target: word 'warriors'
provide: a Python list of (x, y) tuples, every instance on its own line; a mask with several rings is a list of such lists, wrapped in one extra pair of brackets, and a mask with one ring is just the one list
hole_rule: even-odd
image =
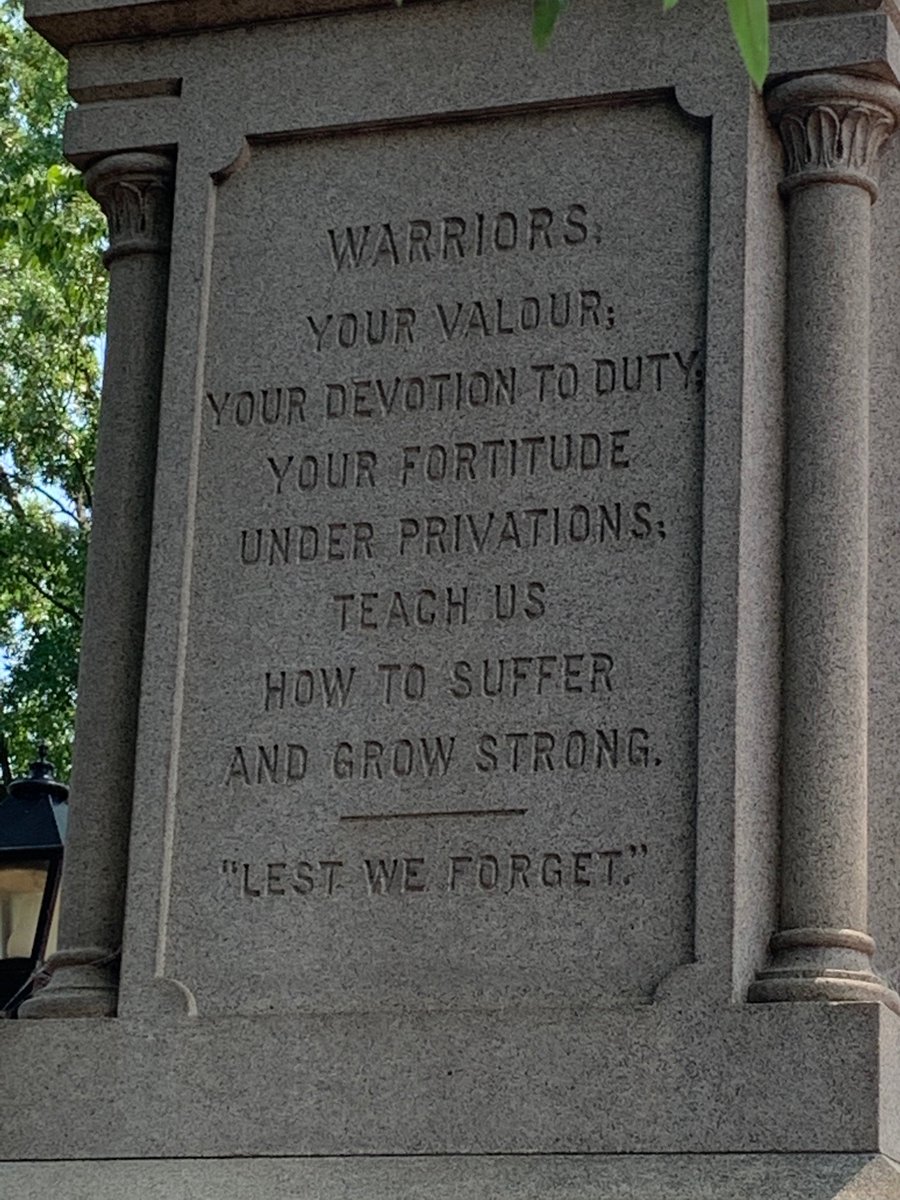
[(455, 261), (518, 250), (533, 252), (583, 245), (600, 240), (599, 227), (589, 219), (587, 206), (572, 202), (559, 210), (539, 205), (523, 210), (480, 211), (429, 218), (411, 218), (404, 222), (385, 222), (326, 229), (327, 248), (335, 271), (440, 261)]

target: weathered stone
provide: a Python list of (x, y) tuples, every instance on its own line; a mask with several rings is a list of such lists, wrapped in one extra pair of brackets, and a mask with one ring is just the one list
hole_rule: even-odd
[(270, 0), (232, 4), (32, 0), (29, 19), (71, 57), (68, 150), (110, 219), (113, 288), (103, 428), (125, 448), (103, 462), (91, 580), (114, 579), (108, 595), (89, 594), (62, 947), (42, 992), (0, 1034), (7, 1088), (1, 1184), (20, 1195), (211, 1195), (236, 1186), (264, 1195), (472, 1195), (848, 1200), (900, 1198), (896, 971), (895, 781), (900, 772), (892, 731), (896, 505), (889, 496), (899, 358), (892, 335), (900, 187), (891, 139), (899, 107), (892, 22), (869, 5), (772, 4), (775, 85), (764, 104), (741, 76), (720, 2), (655, 14), (628, 0), (570, 7), (545, 56), (528, 47), (525, 15), (511, 4), (362, 6)]

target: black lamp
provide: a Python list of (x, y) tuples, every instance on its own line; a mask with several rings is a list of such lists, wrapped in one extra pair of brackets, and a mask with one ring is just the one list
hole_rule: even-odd
[(40, 744), (37, 760), (31, 763), (28, 775), (16, 779), (8, 785), (7, 795), (0, 803), (0, 1012), (13, 1013), (32, 991), (32, 977), (40, 964), (54, 948), (58, 897), (68, 810), (68, 787), (53, 778), (53, 764), (46, 760), (46, 745)]

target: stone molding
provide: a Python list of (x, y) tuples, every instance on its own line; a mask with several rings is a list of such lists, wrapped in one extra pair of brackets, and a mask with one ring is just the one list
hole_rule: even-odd
[(63, 54), (68, 55), (73, 47), (80, 44), (176, 34), (194, 33), (225, 27), (254, 25), (264, 21), (286, 20), (374, 7), (391, 8), (396, 0), (230, 0), (229, 4), (220, 0), (155, 0), (62, 0), (25, 0), (26, 20)]
[(895, 86), (878, 80), (852, 75), (823, 74), (799, 77), (775, 87), (768, 97), (769, 112), (781, 136), (786, 156), (785, 177), (780, 187), (784, 194), (812, 184), (839, 183), (862, 187), (869, 192), (874, 202), (877, 197), (878, 158), (900, 120), (900, 94)]
[(140, 253), (166, 253), (170, 247), (173, 167), (171, 159), (161, 154), (133, 152), (113, 155), (101, 160), (86, 171), (84, 177), (86, 188), (101, 206), (108, 221), (110, 246), (103, 257), (107, 265), (119, 258)]

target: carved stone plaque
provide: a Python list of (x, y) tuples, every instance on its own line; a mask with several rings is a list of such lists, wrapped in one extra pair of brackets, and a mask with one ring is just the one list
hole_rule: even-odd
[(641, 1002), (692, 952), (698, 617), (706, 249), (706, 132), (672, 103), (662, 101), (522, 113), (481, 121), (252, 143), (241, 164), (216, 186), (183, 715), (165, 969), (193, 991), (200, 1012), (277, 1012)]

